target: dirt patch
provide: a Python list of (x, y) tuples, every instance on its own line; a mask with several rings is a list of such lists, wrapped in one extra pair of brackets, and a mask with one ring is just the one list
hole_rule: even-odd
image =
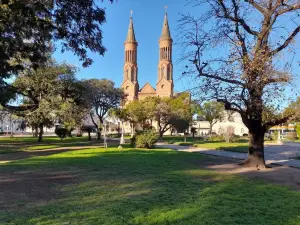
[(300, 190), (300, 169), (285, 166), (271, 165), (270, 164), (271, 168), (261, 169), (245, 167), (238, 164), (242, 162), (242, 160), (233, 159), (215, 156), (210, 156), (205, 160), (201, 161), (201, 165), (199, 162), (193, 162), (198, 164), (202, 168), (203, 168), (220, 172), (241, 175), (250, 178), (259, 179), (270, 182), (276, 184), (288, 186), (296, 190)]
[(21, 209), (23, 205), (23, 202), (31, 202), (37, 204), (43, 204), (61, 195), (61, 193), (57, 190), (53, 189), (53, 185), (59, 185), (70, 184), (74, 183), (78, 180), (76, 176), (69, 172), (56, 171), (58, 172), (44, 173), (35, 172), (29, 173), (24, 173), (20, 172), (16, 173), (1, 173), (0, 178), (0, 210), (14, 210)]

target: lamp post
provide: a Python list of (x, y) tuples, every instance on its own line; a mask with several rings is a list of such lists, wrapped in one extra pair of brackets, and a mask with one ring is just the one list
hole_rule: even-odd
[(122, 120), (121, 123), (121, 132), (120, 145), (125, 144), (124, 135), (124, 124)]
[(105, 122), (103, 123), (104, 127), (104, 147), (107, 148), (107, 144), (106, 133), (106, 123)]
[(281, 137), (281, 129), (278, 129), (278, 137), (277, 144), (282, 144)]

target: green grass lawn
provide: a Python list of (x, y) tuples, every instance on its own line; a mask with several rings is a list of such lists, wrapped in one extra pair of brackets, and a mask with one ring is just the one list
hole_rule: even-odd
[(21, 151), (26, 151), (51, 149), (64, 147), (81, 146), (87, 146), (91, 145), (96, 142), (92, 142), (88, 141), (88, 137), (69, 137), (62, 140), (59, 139), (61, 138), (55, 137), (45, 137), (43, 138), (43, 142), (39, 143), (37, 142), (37, 138), (31, 137), (12, 137), (14, 138), (6, 137), (1, 137), (0, 140), (0, 154), (3, 153), (9, 153)]
[[(224, 142), (226, 141), (210, 140), (204, 140), (201, 138), (196, 138), (188, 137), (186, 142), (184, 142), (184, 138), (182, 137), (175, 137), (169, 136), (163, 139), (169, 143), (174, 144), (176, 144), (182, 146), (190, 146), (202, 148), (207, 149), (212, 149), (228, 151), (235, 152), (244, 153), (248, 153), (248, 139), (242, 138), (241, 138), (234, 142), (230, 143)], [(274, 141), (265, 141), (265, 143), (271, 143)]]
[[(256, 180), (250, 180), (234, 175), (222, 174), (205, 169), (206, 164), (210, 157), (198, 154), (179, 152), (167, 150), (147, 150), (125, 149), (121, 151), (113, 148), (106, 149), (99, 149), (72, 151), (43, 157), (37, 157), (0, 165), (1, 184), (0, 189), (0, 224), (47, 224), (51, 225), (72, 224), (92, 224), (123, 225), (127, 224), (164, 225), (171, 224), (202, 225), (200, 224), (215, 225), (225, 224), (234, 225), (242, 224), (253, 225), (295, 225), (300, 224), (300, 192), (293, 191), (288, 188)], [(9, 188), (3, 188), (6, 181), (15, 184)], [(18, 191), (22, 187), (25, 191)]]
[(207, 149), (212, 149), (229, 151), (236, 152), (247, 153), (248, 151), (248, 140), (241, 139), (236, 142), (230, 143), (228, 143), (224, 141), (208, 141), (210, 140), (202, 141), (182, 142), (176, 142), (173, 144), (177, 144), (181, 146), (192, 146)]

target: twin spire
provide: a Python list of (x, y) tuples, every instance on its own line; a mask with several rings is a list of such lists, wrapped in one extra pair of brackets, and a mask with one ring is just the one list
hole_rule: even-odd
[[(168, 21), (167, 13), (165, 13), (164, 21), (163, 25), (162, 32), (160, 39), (171, 39), (170, 31)], [(126, 40), (126, 42), (136, 42), (135, 34), (134, 29), (132, 15), (132, 10), (131, 13), (129, 27), (128, 32)]]
[(132, 17), (131, 15), (130, 20), (129, 27), (127, 37), (126, 42), (136, 42), (135, 34), (134, 29)]
[(164, 21), (163, 26), (161, 37), (160, 39), (172, 38), (171, 37), (168, 23), (167, 13), (165, 13)]

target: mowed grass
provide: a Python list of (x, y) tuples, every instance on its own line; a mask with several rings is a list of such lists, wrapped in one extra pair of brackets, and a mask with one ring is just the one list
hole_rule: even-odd
[(244, 153), (247, 153), (248, 151), (248, 140), (240, 139), (242, 140), (235, 141), (237, 142), (228, 143), (224, 141), (208, 141), (210, 140), (205, 141), (201, 141), (185, 142), (177, 142), (174, 144), (177, 144), (183, 146), (190, 146), (197, 147), (205, 149), (212, 149), (228, 151)]
[(1, 137), (0, 140), (0, 154), (6, 153), (10, 153), (22, 151), (28, 151), (39, 150), (52, 149), (65, 147), (80, 146), (87, 146), (92, 145), (98, 143), (96, 142), (92, 142), (88, 141), (88, 137), (69, 137), (62, 140), (60, 138), (56, 137), (45, 137), (43, 138), (43, 142), (38, 143), (37, 138), (33, 137)]
[[(173, 224), (200, 225), (204, 224), (215, 225), (226, 224), (235, 225), (239, 224), (256, 225), (295, 225), (300, 224), (300, 192), (293, 191), (287, 188), (255, 180), (250, 180), (234, 175), (221, 174), (206, 169), (207, 162), (212, 158), (195, 153), (188, 153), (165, 150), (150, 150), (124, 149), (120, 151), (114, 148), (110, 148), (106, 150), (102, 149), (83, 150), (67, 152), (44, 157), (37, 157), (0, 165), (1, 184), (11, 188), (0, 188), (0, 224), (47, 224), (51, 225), (66, 224), (94, 224), (121, 225), (126, 224), (165, 225)], [(21, 191), (17, 187), (25, 190)]]
[[(220, 140), (203, 140), (203, 138), (199, 137), (194, 137), (196, 138), (191, 137), (187, 137), (187, 139), (185, 143), (184, 141), (184, 137), (180, 136), (168, 136), (163, 138), (164, 140), (165, 141), (171, 144), (174, 144), (182, 146), (191, 146), (206, 149), (211, 149), (228, 151), (242, 153), (248, 153), (248, 149), (249, 143), (248, 145), (249, 140), (246, 138), (241, 138), (231, 143), (228, 143), (224, 141)], [(265, 141), (265, 143), (269, 143), (270, 144), (274, 142), (275, 141)]]

